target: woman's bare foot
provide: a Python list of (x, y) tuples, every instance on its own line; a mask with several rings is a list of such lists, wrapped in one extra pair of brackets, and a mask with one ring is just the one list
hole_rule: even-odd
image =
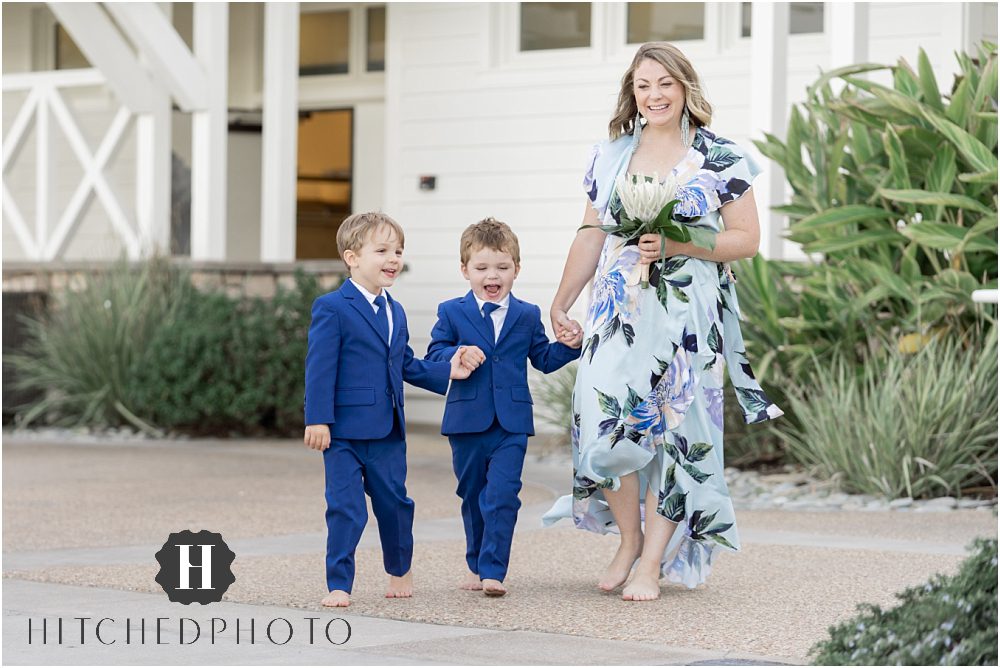
[(411, 598), (413, 589), (412, 578), (412, 570), (401, 576), (390, 576), (389, 582), (385, 594), (385, 598)]
[(478, 574), (468, 571), (458, 587), (463, 590), (475, 591), (479, 591), (483, 589), (483, 586)]
[(508, 592), (500, 581), (493, 579), (482, 579), (482, 588), (486, 596), (495, 597), (499, 597), (503, 596)]
[(598, 582), (598, 588), (609, 593), (626, 582), (634, 564), (641, 554), (642, 544), (641, 540), (636, 544), (623, 541), (620, 545), (616, 554)]
[(332, 590), (321, 601), (322, 605), (326, 607), (348, 607), (350, 604), (350, 596), (347, 592), (340, 590)]
[(660, 595), (659, 578), (659, 572), (653, 573), (649, 573), (642, 569), (641, 565), (636, 570), (628, 584), (624, 588), (622, 596), (622, 600), (639, 601), (648, 601), (658, 599)]

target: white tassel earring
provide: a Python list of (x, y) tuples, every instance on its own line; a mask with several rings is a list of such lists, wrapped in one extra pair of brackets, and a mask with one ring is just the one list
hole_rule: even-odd
[(685, 104), (680, 123), (681, 136), (684, 147), (687, 148), (691, 146), (691, 140), (689, 136), (690, 130), (690, 117), (688, 109)]

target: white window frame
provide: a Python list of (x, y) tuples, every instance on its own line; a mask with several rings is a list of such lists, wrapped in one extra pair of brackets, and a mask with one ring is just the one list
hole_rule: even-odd
[[(790, 29), (790, 23), (788, 26), (790, 45), (798, 41), (821, 38), (826, 40), (829, 35), (829, 27), (831, 18), (830, 13), (831, 10), (829, 1), (823, 1), (823, 30), (819, 32), (791, 34)], [(751, 26), (751, 35), (746, 37), (742, 36), (741, 12), (742, 6), (742, 2), (731, 3), (736, 7), (734, 27), (735, 32), (733, 33), (738, 41), (749, 44), (752, 37), (752, 23)]]
[(385, 100), (385, 72), (367, 72), (367, 7), (387, 6), (382, 2), (362, 3), (300, 3), (299, 7), (302, 14), (349, 10), (349, 29), (348, 72), (344, 74), (299, 75), (299, 108), (304, 109), (324, 109), (339, 105), (352, 105), (356, 102)]
[(591, 31), (590, 46), (584, 47), (520, 51), (520, 13), (521, 3), (517, 2), (504, 3), (491, 3), (489, 8), (491, 45), (490, 62), (491, 67), (503, 69), (530, 69), (540, 66), (598, 64), (604, 60), (607, 42), (607, 33), (600, 28), (607, 25), (607, 12), (615, 5), (599, 2), (591, 2)]
[[(704, 12), (704, 33), (702, 38), (698, 39), (676, 40), (670, 43), (676, 43), (686, 55), (690, 53), (705, 54), (717, 52), (719, 48), (719, 34), (714, 29), (720, 21), (722, 3), (714, 2), (702, 3)], [(618, 3), (617, 17), (621, 24), (615, 28), (619, 36), (618, 42), (624, 45), (623, 50), (634, 52), (643, 42), (628, 43), (628, 10), (627, 3)]]

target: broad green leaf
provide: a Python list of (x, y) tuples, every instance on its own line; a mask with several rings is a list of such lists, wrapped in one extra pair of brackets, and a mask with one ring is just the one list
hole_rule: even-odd
[(718, 233), (708, 229), (690, 226), (686, 228), (690, 236), (690, 242), (696, 246), (710, 250), (714, 250)]
[(996, 154), (990, 151), (979, 139), (947, 119), (932, 112), (924, 112), (924, 118), (952, 143), (961, 155), (978, 171), (985, 172), (997, 170), (998, 163)]
[(895, 202), (932, 205), (939, 205), (976, 211), (985, 214), (990, 214), (991, 210), (978, 201), (966, 196), (948, 193), (932, 192), (924, 190), (896, 190), (883, 188), (879, 190), (879, 195)]
[(945, 112), (946, 117), (952, 122), (962, 127), (969, 127), (969, 113), (972, 106), (973, 93), (968, 78), (963, 78), (953, 93), (949, 104)]
[(808, 252), (829, 253), (840, 252), (862, 247), (867, 247), (877, 244), (891, 242), (897, 242), (904, 237), (894, 230), (869, 230), (847, 236), (833, 239), (825, 239), (804, 245), (804, 249)]
[(924, 49), (920, 48), (918, 52), (918, 65), (919, 79), (922, 95), (926, 104), (940, 111), (944, 110), (940, 92), (932, 67)]
[(685, 463), (681, 467), (698, 483), (704, 483), (712, 474), (703, 472), (691, 464)]
[(857, 74), (879, 70), (889, 69), (889, 66), (875, 63), (863, 63), (850, 65), (823, 72), (821, 76), (807, 89), (808, 97), (812, 97), (816, 95), (818, 91), (829, 83), (833, 78), (845, 78), (852, 74)]
[(998, 170), (996, 169), (987, 172), (969, 173), (963, 173), (958, 176), (959, 180), (966, 183), (983, 184), (996, 183), (998, 179)]
[(927, 221), (908, 224), (901, 232), (908, 238), (921, 244), (935, 249), (952, 251), (956, 249), (965, 237), (966, 229), (944, 223)]
[(894, 213), (885, 209), (854, 204), (825, 210), (807, 217), (790, 225), (790, 229), (796, 232), (803, 231), (814, 231), (827, 228), (837, 228), (851, 223), (884, 220), (894, 217)]
[(906, 162), (906, 158), (902, 143), (898, 135), (894, 129), (890, 124), (886, 124), (885, 131), (883, 135), (883, 145), (889, 160), (890, 173), (894, 187), (900, 189), (908, 189), (912, 187)]
[(896, 90), (911, 98), (916, 98), (920, 90), (920, 87), (915, 74), (905, 59), (900, 58), (894, 70), (894, 85)]

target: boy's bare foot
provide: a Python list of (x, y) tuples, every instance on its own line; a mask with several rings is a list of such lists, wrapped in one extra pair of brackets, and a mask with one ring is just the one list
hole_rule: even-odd
[(483, 589), (483, 586), (478, 574), (468, 571), (459, 586), (461, 590), (478, 591)]
[(659, 599), (660, 591), (658, 574), (652, 575), (642, 572), (638, 568), (635, 573), (623, 591), (622, 600), (639, 601), (647, 601)]
[(622, 585), (627, 581), (633, 565), (640, 555), (642, 550), (641, 542), (636, 546), (627, 545), (623, 542), (619, 547), (616, 554), (598, 582), (598, 587), (605, 592), (610, 592)]
[(500, 581), (493, 579), (482, 579), (482, 588), (486, 596), (495, 597), (502, 597), (508, 592)]
[(411, 598), (413, 589), (412, 578), (412, 570), (401, 576), (390, 576), (389, 583), (386, 590), (385, 598)]
[(347, 592), (340, 590), (332, 590), (321, 601), (322, 605), (326, 607), (348, 607), (350, 604), (350, 596)]

